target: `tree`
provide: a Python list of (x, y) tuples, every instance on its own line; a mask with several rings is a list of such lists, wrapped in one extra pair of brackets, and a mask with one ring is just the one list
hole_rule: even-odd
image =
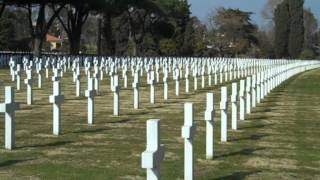
[(267, 20), (273, 20), (274, 16), (275, 9), (276, 9), (278, 5), (284, 1), (285, 0), (267, 0), (266, 4), (265, 4), (263, 9), (261, 13), (262, 17)]
[[(57, 17), (59, 21), (62, 25), (68, 37), (69, 43), (70, 49), (69, 47), (69, 52), (72, 54), (78, 54), (80, 49), (80, 44), (83, 25), (85, 24), (88, 18), (90, 12), (94, 10), (98, 11), (102, 9), (106, 5), (104, 1), (100, 0), (93, 0), (89, 1), (79, 0), (77, 1), (73, 1), (69, 4), (65, 6), (61, 12)], [(57, 12), (57, 11), (54, 5), (52, 8), (55, 13)]]
[(318, 44), (317, 39), (317, 35), (318, 25), (317, 20), (314, 15), (311, 11), (310, 9), (306, 9), (308, 10), (304, 10), (304, 30), (305, 28), (304, 37), (304, 48), (309, 49), (313, 49), (315, 45), (317, 45)]
[[(33, 1), (29, 2), (27, 1), (23, 1), (22, 5), (27, 9), (28, 13), (29, 26), (30, 30), (30, 34), (33, 40), (33, 54), (36, 56), (41, 56), (42, 46), (47, 33), (53, 22), (60, 12), (65, 5), (67, 3), (63, 2), (57, 3), (58, 2), (44, 1)], [(53, 6), (59, 6), (55, 12), (48, 18), (46, 18), (46, 9), (48, 5)], [(33, 17), (35, 17), (35, 24), (33, 21)]]
[(196, 40), (195, 33), (194, 25), (195, 21), (194, 19), (190, 19), (187, 23), (184, 34), (183, 45), (181, 48), (180, 52), (185, 56), (192, 56), (194, 53)]
[(298, 58), (303, 49), (304, 41), (304, 19), (303, 14), (304, 16), (304, 10), (303, 8), (304, 4), (304, 0), (290, 0), (289, 3), (290, 23), (290, 30), (288, 48), (289, 55), (293, 58)]
[(213, 36), (211, 42), (214, 48), (218, 50), (220, 55), (223, 56), (227, 54), (232, 56), (236, 56), (242, 54), (246, 54), (250, 48), (254, 45), (258, 43), (256, 36), (255, 38), (255, 33), (258, 27), (251, 23), (250, 15), (253, 13), (249, 12), (240, 11), (239, 9), (229, 9), (221, 8), (217, 10), (216, 14), (208, 18), (211, 22), (213, 29), (211, 29), (212, 33), (209, 33)]
[(275, 25), (275, 39), (274, 44), (275, 50), (275, 54), (277, 58), (283, 58), (288, 57), (288, 47), (290, 28), (290, 22), (289, 5), (287, 1), (284, 1), (284, 2), (278, 5), (275, 11), (274, 19)]
[(4, 1), (0, 3), (0, 19), (5, 9), (6, 5)]
[(193, 51), (194, 51), (193, 55), (198, 56), (206, 56), (207, 46), (207, 29), (205, 25), (198, 19), (196, 17), (192, 17), (193, 22), (194, 34), (194, 42)]
[(259, 57), (264, 58), (273, 58), (275, 57), (274, 50), (273, 42), (272, 41), (268, 34), (268, 32), (260, 31), (258, 31), (257, 34), (257, 36), (259, 44), (258, 46), (259, 46), (260, 53)]
[(0, 49), (3, 50), (10, 50), (12, 47), (12, 41), (15, 37), (15, 30), (14, 25), (10, 16), (12, 15), (11, 12), (6, 12), (8, 13), (4, 13), (3, 17), (0, 20)]

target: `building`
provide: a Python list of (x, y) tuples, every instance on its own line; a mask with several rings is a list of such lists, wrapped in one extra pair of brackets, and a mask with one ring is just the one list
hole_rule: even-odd
[(50, 44), (50, 49), (51, 51), (56, 50), (61, 48), (63, 40), (59, 37), (56, 37), (52, 35), (48, 34), (46, 36), (46, 42)]

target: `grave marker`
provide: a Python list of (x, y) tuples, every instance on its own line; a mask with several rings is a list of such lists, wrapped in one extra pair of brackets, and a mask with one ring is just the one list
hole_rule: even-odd
[(146, 149), (141, 155), (142, 164), (142, 168), (146, 169), (147, 173), (147, 180), (156, 180), (160, 179), (160, 161), (164, 159), (164, 153), (165, 149), (163, 144), (160, 144), (160, 132), (159, 128), (160, 124), (160, 120), (158, 119), (152, 119), (147, 121), (147, 133), (146, 131), (147, 137), (147, 145)]
[(214, 98), (213, 93), (207, 93), (206, 108), (205, 114), (206, 128), (206, 159), (212, 159), (213, 157), (213, 152), (214, 136), (214, 132), (213, 134), (214, 128), (213, 124), (214, 122)]
[(184, 138), (184, 179), (187, 180), (192, 180), (194, 177), (193, 171), (194, 167), (194, 163), (193, 146), (193, 140), (195, 133), (195, 131), (196, 127), (194, 123), (193, 104), (191, 103), (185, 103), (184, 106), (184, 125), (182, 128), (182, 138)]
[(19, 109), (20, 107), (19, 103), (16, 103), (15, 100), (14, 93), (14, 89), (11, 87), (10, 86), (6, 86), (5, 89), (5, 102), (0, 104), (0, 112), (6, 113), (5, 114), (5, 148), (10, 150), (14, 148), (15, 144), (15, 111)]

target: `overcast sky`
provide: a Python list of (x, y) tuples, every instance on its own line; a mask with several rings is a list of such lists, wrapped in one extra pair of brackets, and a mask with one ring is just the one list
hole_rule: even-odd
[[(197, 16), (200, 20), (204, 21), (211, 10), (220, 7), (235, 8), (239, 8), (240, 10), (253, 12), (252, 18), (253, 22), (262, 26), (265, 24), (261, 16), (261, 12), (263, 8), (267, 1), (268, 0), (188, 0), (191, 5), (191, 8), (193, 15)], [(311, 8), (312, 11), (315, 15), (318, 20), (320, 20), (320, 0), (305, 0), (305, 8)]]

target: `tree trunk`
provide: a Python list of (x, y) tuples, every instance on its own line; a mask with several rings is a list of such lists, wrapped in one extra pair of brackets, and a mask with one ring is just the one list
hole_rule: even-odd
[(80, 49), (81, 33), (82, 32), (73, 32), (73, 34), (69, 37), (70, 47), (70, 54), (75, 55), (79, 54)]
[(101, 34), (102, 20), (100, 16), (98, 19), (98, 31), (97, 46), (97, 53), (100, 57), (101, 53)]
[(5, 4), (4, 3), (0, 5), (0, 19), (5, 9)]
[(34, 45), (33, 50), (33, 54), (35, 57), (39, 57), (41, 56), (43, 41), (42, 37), (39, 35), (34, 37), (34, 40), (33, 47)]
[(107, 55), (114, 55), (115, 53), (115, 45), (112, 29), (112, 18), (110, 14), (109, 13), (105, 13), (103, 18), (103, 33), (102, 31), (104, 38), (104, 50)]

